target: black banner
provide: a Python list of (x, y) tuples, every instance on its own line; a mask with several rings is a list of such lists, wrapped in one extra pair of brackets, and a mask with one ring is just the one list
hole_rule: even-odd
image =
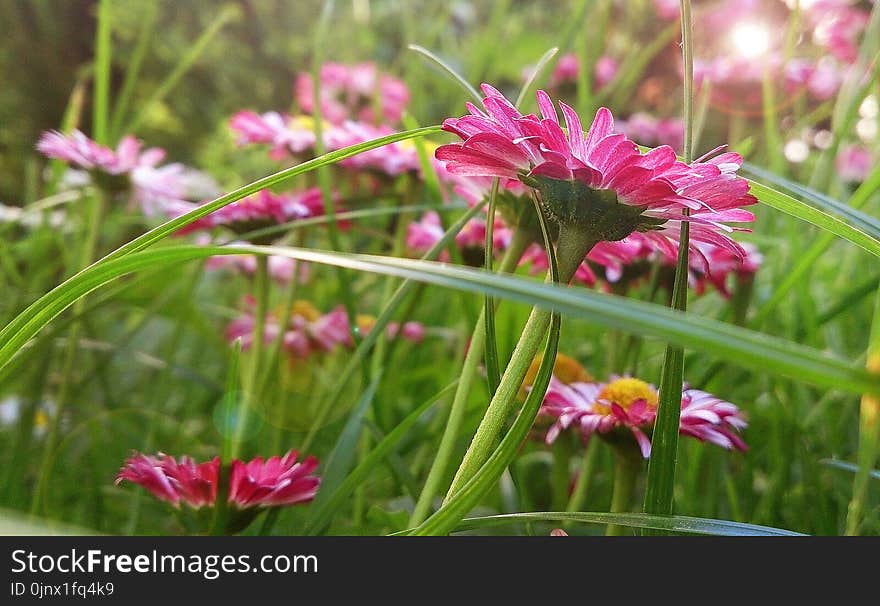
[(809, 591), (815, 599), (818, 590), (853, 592), (874, 585), (876, 539), (660, 537), (652, 538), (554, 537), (447, 537), (443, 538), (299, 537), (1, 537), (4, 581), (0, 588), (0, 604), (39, 602), (70, 603), (142, 603), (147, 600), (176, 604), (192, 598), (224, 604), (239, 600), (293, 603), (306, 599), (383, 598), (394, 604), (407, 596), (411, 600), (450, 598), (465, 604), (481, 601), (486, 592), (499, 600), (551, 602), (573, 595), (588, 603), (591, 598), (617, 593), (629, 603), (640, 596), (700, 596), (764, 595), (762, 588)]

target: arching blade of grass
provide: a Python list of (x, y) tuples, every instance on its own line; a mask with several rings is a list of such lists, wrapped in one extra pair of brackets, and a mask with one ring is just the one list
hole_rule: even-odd
[(807, 222), (848, 241), (875, 255), (880, 256), (880, 232), (876, 231), (871, 227), (864, 229), (807, 204), (792, 197), (762, 184), (751, 181), (751, 193), (755, 195), (761, 203), (781, 211), (803, 221)]
[(414, 44), (410, 44), (408, 48), (420, 54), (441, 68), (441, 71), (447, 75), (452, 80), (462, 87), (479, 106), (482, 102), (482, 95), (461, 75), (451, 66), (438, 56), (429, 50), (421, 46)]
[(232, 5), (225, 5), (216, 17), (201, 35), (184, 54), (174, 68), (140, 107), (132, 119), (123, 130), (130, 132), (136, 131), (146, 118), (150, 109), (157, 103), (164, 99), (171, 91), (202, 54), (210, 43), (223, 27), (240, 14), (238, 8)]
[(123, 120), (126, 116), (135, 89), (139, 79), (140, 69), (149, 47), (159, 15), (159, 2), (150, 2), (145, 5), (146, 14), (141, 24), (135, 48), (125, 70), (125, 78), (113, 111), (110, 129), (111, 140), (116, 140), (123, 134), (120, 132)]
[[(859, 469), (859, 466), (853, 463), (835, 459), (821, 459), (820, 463), (827, 466), (853, 473), (858, 473)], [(869, 477), (875, 479), (880, 480), (880, 469), (871, 469), (867, 472)]]
[[(452, 383), (417, 407), (380, 441), (351, 473), (332, 491), (327, 492), (327, 498), (322, 501), (316, 500), (310, 507), (311, 516), (304, 531), (307, 536), (316, 534), (329, 523), (333, 515), (344, 503), (348, 497), (369, 475), (408, 433), (427, 410), (454, 390), (455, 383)], [(323, 485), (321, 491), (326, 490)]]
[[(816, 240), (804, 253), (800, 254), (796, 263), (786, 274), (781, 283), (776, 286), (770, 299), (762, 305), (754, 320), (757, 325), (784, 299), (799, 282), (805, 278), (814, 265), (835, 241), (833, 233), (826, 232), (819, 235)], [(849, 200), (849, 207), (854, 210), (861, 210), (880, 188), (880, 165), (871, 174), (866, 181), (862, 183)]]
[(521, 107), (533, 85), (541, 75), (548, 64), (555, 56), (559, 51), (559, 47), (553, 47), (544, 53), (537, 63), (520, 90), (515, 105), (518, 109)]
[(465, 531), (525, 522), (567, 522), (591, 524), (611, 524), (635, 528), (650, 529), (691, 534), (731, 536), (806, 536), (798, 533), (782, 529), (730, 521), (686, 516), (667, 516), (638, 513), (619, 513), (585, 512), (574, 513), (558, 512), (531, 512), (525, 513), (506, 514), (464, 519), (455, 531)]
[(768, 183), (773, 185), (779, 190), (786, 190), (802, 198), (804, 202), (825, 212), (838, 215), (844, 219), (848, 224), (866, 233), (875, 239), (880, 239), (880, 221), (876, 218), (861, 212), (853, 204), (847, 205), (825, 194), (756, 166), (746, 164), (743, 170)]
[(812, 348), (715, 320), (675, 311), (659, 305), (575, 288), (556, 286), (516, 276), (488, 274), (482, 270), (425, 261), (294, 248), (250, 246), (223, 247), (175, 246), (136, 253), (92, 266), (44, 296), (21, 314), (4, 331), (0, 346), (0, 368), (5, 367), (13, 355), (32, 337), (78, 298), (126, 274), (162, 265), (227, 254), (265, 254), (285, 256), (297, 260), (341, 266), (360, 271), (367, 271), (535, 305), (631, 334), (654, 337), (728, 360), (763, 373), (786, 376), (827, 388), (838, 388), (850, 393), (880, 393), (880, 379), (851, 362)]

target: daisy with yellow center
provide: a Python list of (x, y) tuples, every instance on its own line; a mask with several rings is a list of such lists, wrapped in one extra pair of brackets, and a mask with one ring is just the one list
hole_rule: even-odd
[[(586, 442), (595, 432), (601, 435), (622, 430), (630, 432), (644, 458), (650, 457), (651, 448), (649, 435), (653, 428), (659, 397), (657, 389), (653, 385), (633, 377), (616, 377), (608, 383), (578, 382), (568, 384), (554, 376), (542, 405), (541, 414), (555, 420), (546, 435), (546, 443), (552, 443), (564, 429), (575, 427)], [(742, 413), (737, 406), (704, 392), (688, 388), (683, 391), (680, 433), (730, 449), (746, 450), (746, 446), (738, 432), (747, 425)]]

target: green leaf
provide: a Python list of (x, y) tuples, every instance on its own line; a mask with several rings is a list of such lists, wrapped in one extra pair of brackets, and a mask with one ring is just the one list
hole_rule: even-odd
[(822, 210), (815, 208), (784, 193), (750, 180), (752, 194), (756, 196), (760, 202), (799, 219), (807, 222), (848, 241), (875, 255), (880, 256), (880, 231), (876, 230), (867, 223), (861, 220), (857, 226)]
[[(824, 465), (857, 474), (860, 469), (859, 465), (850, 462), (834, 459), (823, 459), (819, 462)], [(871, 469), (867, 472), (869, 477), (880, 480), (880, 470), (876, 469)]]
[[(759, 167), (745, 163), (743, 170), (767, 182), (802, 198), (804, 202), (826, 212), (839, 215), (848, 223), (876, 239), (880, 239), (880, 220), (859, 211), (857, 206), (845, 204), (825, 194), (808, 187), (785, 178)], [(856, 200), (857, 204), (861, 200)]]
[(856, 364), (806, 346), (718, 321), (675, 311), (658, 305), (581, 289), (544, 284), (522, 277), (488, 274), (482, 270), (425, 261), (294, 248), (249, 246), (227, 247), (176, 246), (138, 253), (90, 267), (44, 296), (21, 314), (0, 334), (0, 368), (5, 367), (13, 355), (34, 335), (79, 297), (125, 274), (166, 264), (226, 254), (269, 254), (388, 275), (531, 304), (628, 333), (654, 337), (728, 360), (764, 373), (786, 376), (821, 386), (859, 394), (866, 392), (880, 393), (880, 380)]
[[(348, 497), (393, 450), (403, 437), (407, 435), (422, 415), (431, 407), (451, 392), (457, 383), (453, 382), (417, 407), (380, 441), (347, 477), (331, 492), (325, 493), (328, 495), (324, 501), (316, 501), (310, 506), (311, 516), (304, 531), (304, 535), (315, 535), (330, 522), (333, 515), (345, 502)], [(326, 490), (326, 485), (322, 485), (322, 492)]]
[[(343, 429), (331, 453), (323, 470), (320, 488), (310, 508), (314, 511), (321, 511), (345, 478), (351, 468), (355, 458), (357, 446), (364, 426), (364, 418), (371, 405), (381, 378), (380, 372), (362, 394), (358, 404), (349, 416)], [(319, 526), (314, 530), (320, 530)]]
[(799, 533), (776, 528), (730, 521), (686, 516), (655, 515), (640, 513), (619, 513), (585, 512), (572, 513), (560, 512), (531, 512), (523, 513), (506, 514), (464, 519), (455, 531), (464, 531), (524, 522), (566, 522), (607, 525), (611, 524), (636, 528), (660, 530), (671, 532), (705, 535), (740, 536), (806, 536)]
[(157, 103), (161, 102), (173, 89), (204, 51), (217, 34), (221, 31), (224, 26), (239, 15), (239, 9), (230, 4), (223, 8), (198, 39), (194, 41), (171, 71), (141, 106), (131, 121), (126, 126), (124, 130), (134, 132), (140, 127), (147, 116), (150, 109)]
[(482, 105), (482, 96), (468, 81), (446, 62), (429, 50), (421, 46), (414, 44), (409, 44), (408, 48), (422, 55), (440, 67), (442, 72), (446, 74), (449, 78), (461, 86), (463, 90), (471, 96), (478, 105)]

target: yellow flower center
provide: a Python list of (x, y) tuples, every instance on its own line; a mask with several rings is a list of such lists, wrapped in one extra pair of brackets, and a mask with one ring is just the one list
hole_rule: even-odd
[(358, 314), (356, 317), (356, 323), (361, 333), (366, 333), (370, 331), (375, 324), (376, 318), (370, 315), (364, 314)]
[[(597, 400), (616, 404), (627, 411), (635, 402), (643, 400), (647, 403), (649, 408), (654, 408), (658, 405), (659, 396), (656, 390), (647, 383), (636, 378), (622, 378), (606, 384), (597, 396)], [(610, 414), (611, 407), (603, 403), (597, 403), (594, 409), (603, 414)]]
[(315, 121), (312, 116), (302, 115), (293, 116), (290, 122), (290, 127), (293, 129), (297, 129), (308, 131), (313, 131), (315, 128)]
[[(584, 382), (591, 382), (593, 378), (578, 361), (571, 357), (564, 354), (558, 353), (554, 365), (553, 373), (559, 381), (565, 384)], [(533, 360), (528, 369), (522, 384), (518, 397), (523, 400), (527, 393), (526, 388), (533, 385), (543, 358), (542, 354), (538, 354)]]
[(319, 319), (322, 314), (311, 302), (304, 300), (297, 300), (293, 303), (292, 310), (292, 316), (300, 316), (309, 322), (313, 322)]
[(46, 412), (42, 410), (37, 410), (35, 414), (34, 421), (34, 427), (37, 429), (43, 429), (48, 428), (49, 424), (49, 418)]

